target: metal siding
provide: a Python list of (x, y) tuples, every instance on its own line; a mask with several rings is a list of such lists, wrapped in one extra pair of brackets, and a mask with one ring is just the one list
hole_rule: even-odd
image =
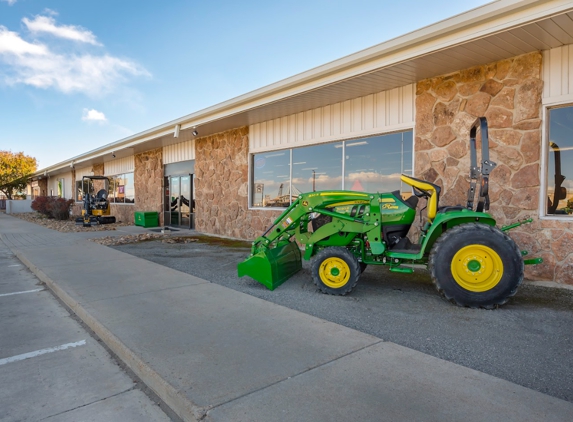
[(91, 167), (86, 167), (78, 169), (76, 169), (76, 176), (75, 180), (78, 181), (82, 179), (84, 175), (85, 176), (89, 176), (93, 175), (92, 167), (90, 166)]
[(543, 96), (543, 104), (552, 104), (573, 101), (573, 45), (564, 46), (543, 51), (543, 67), (542, 76), (544, 81)]
[(332, 113), (331, 116), (331, 128), (330, 137), (339, 136), (342, 132), (342, 107), (341, 103), (336, 103), (331, 108)]
[(134, 156), (130, 156), (128, 157), (122, 158), (110, 161), (104, 164), (104, 175), (108, 176), (112, 175), (116, 175), (125, 173), (129, 173), (134, 171)]
[(363, 119), (363, 128), (366, 130), (372, 130), (375, 126), (375, 116), (374, 99), (374, 95), (369, 95), (363, 98), (363, 106), (364, 110)]
[(163, 164), (168, 164), (186, 161), (195, 160), (195, 139), (191, 139), (186, 141), (171, 145), (163, 147)]
[(300, 145), (305, 145), (328, 142), (334, 140), (363, 136), (403, 129), (414, 126), (415, 104), (414, 97), (415, 93), (414, 84), (337, 103), (264, 122), (251, 125), (249, 144), (251, 152), (264, 151)]

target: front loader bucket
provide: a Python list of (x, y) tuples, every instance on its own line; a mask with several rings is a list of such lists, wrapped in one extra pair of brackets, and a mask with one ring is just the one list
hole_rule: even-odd
[(257, 253), (246, 260), (238, 264), (238, 276), (241, 277), (247, 275), (265, 286), (272, 291), (283, 283), (302, 268), (301, 253), (297, 244), (290, 242), (272, 249), (268, 249)]

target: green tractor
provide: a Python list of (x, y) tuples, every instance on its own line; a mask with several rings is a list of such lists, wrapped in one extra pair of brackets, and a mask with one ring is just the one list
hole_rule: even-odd
[[(437, 289), (445, 298), (460, 306), (494, 308), (505, 303), (516, 291), (523, 279), (525, 264), (536, 264), (542, 262), (540, 258), (524, 260), (525, 251), (521, 252), (506, 231), (532, 220), (528, 219), (497, 229), (495, 219), (486, 212), (489, 208), (488, 182), (490, 173), (497, 164), (489, 160), (488, 128), (486, 119), (482, 117), (476, 120), (470, 131), (470, 185), (465, 206), (440, 206), (439, 201), (441, 188), (432, 183), (402, 174), (401, 180), (412, 187), (413, 195), (404, 200), (398, 191), (387, 193), (369, 193), (349, 191), (323, 191), (301, 194), (282, 214), (264, 234), (253, 242), (250, 257), (238, 264), (238, 277), (248, 275), (272, 291), (302, 268), (301, 257), (311, 261), (311, 270), (314, 283), (323, 293), (345, 295), (354, 288), (367, 265), (387, 265), (392, 272), (413, 273), (413, 265), (426, 265)], [(414, 244), (406, 236), (415, 218), (419, 198), (426, 198), (427, 221), (421, 231), (418, 243)], [(480, 168), (477, 163), (476, 138), (479, 129), (481, 133), (482, 154)], [(479, 197), (474, 209), (476, 190), (479, 185)], [(302, 253), (299, 244), (305, 248)]]

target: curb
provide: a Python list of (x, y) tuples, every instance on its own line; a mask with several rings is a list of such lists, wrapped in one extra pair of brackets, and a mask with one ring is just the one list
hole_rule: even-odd
[(102, 324), (92, 316), (74, 299), (69, 295), (41, 270), (33, 264), (18, 250), (11, 250), (16, 256), (36, 277), (47, 285), (49, 289), (87, 325), (115, 354), (126, 366), (132, 370), (141, 381), (151, 390), (177, 415), (184, 421), (199, 421), (204, 418), (208, 409), (203, 408), (191, 402), (165, 380), (145, 362), (131, 350), (118, 338)]

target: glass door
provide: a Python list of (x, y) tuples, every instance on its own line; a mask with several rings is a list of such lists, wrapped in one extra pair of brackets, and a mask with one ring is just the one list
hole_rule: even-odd
[(185, 228), (194, 228), (194, 192), (193, 181), (194, 175), (190, 174), (185, 176), (166, 176), (164, 182), (164, 220), (166, 226), (173, 226)]
[(191, 209), (191, 176), (181, 176), (180, 179), (180, 224), (181, 226), (191, 228), (191, 215), (190, 217)]
[(179, 226), (181, 224), (180, 221), (180, 177), (170, 177), (170, 207), (171, 221), (171, 225), (175, 226)]

